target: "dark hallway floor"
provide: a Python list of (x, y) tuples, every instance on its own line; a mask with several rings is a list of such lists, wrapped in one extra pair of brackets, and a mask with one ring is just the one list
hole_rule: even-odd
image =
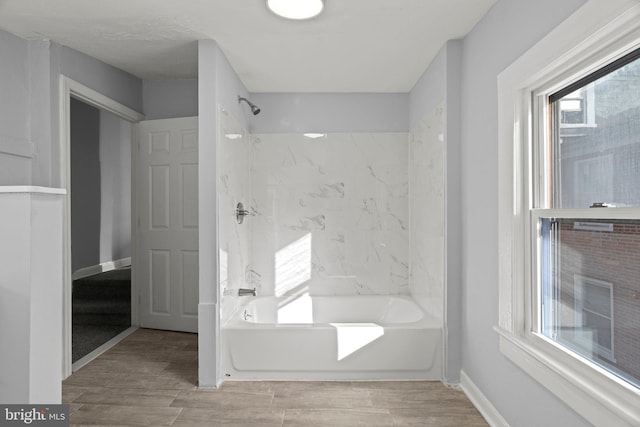
[(120, 269), (110, 271), (76, 280), (73, 281), (72, 338), (72, 361), (75, 362), (109, 340), (130, 327), (131, 323), (131, 267), (125, 267)]

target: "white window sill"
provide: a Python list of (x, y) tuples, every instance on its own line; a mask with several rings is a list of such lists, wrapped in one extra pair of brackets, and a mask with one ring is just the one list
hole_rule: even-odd
[(516, 335), (500, 327), (494, 327), (500, 337), (500, 350), (505, 356), (552, 392), (581, 415), (597, 426), (640, 426), (640, 391), (622, 380), (614, 377), (605, 371), (583, 361), (541, 337), (533, 335), (526, 337)]

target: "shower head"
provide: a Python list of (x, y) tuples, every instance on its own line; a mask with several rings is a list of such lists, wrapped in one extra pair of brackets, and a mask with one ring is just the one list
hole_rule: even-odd
[(251, 112), (255, 115), (259, 114), (261, 110), (260, 109), (259, 107), (258, 107), (247, 99), (243, 97), (238, 96), (238, 101), (239, 103), (243, 101), (244, 101), (250, 106)]

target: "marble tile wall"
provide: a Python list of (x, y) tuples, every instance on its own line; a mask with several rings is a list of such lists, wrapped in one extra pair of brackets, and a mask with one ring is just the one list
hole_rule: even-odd
[(219, 155), (219, 199), (219, 220), (218, 224), (219, 234), (220, 291), (222, 296), (221, 313), (221, 319), (227, 319), (238, 303), (238, 298), (230, 296), (235, 292), (237, 297), (237, 288), (254, 287), (250, 276), (251, 252), (251, 228), (252, 224), (250, 217), (245, 219), (241, 225), (237, 223), (235, 213), (238, 202), (242, 202), (246, 209), (250, 209), (251, 197), (251, 140), (250, 136), (229, 113), (222, 109), (218, 112), (220, 116)]
[(411, 293), (418, 303), (428, 312), (442, 319), (444, 309), (445, 225), (444, 152), (445, 145), (444, 128), (445, 120), (443, 107), (440, 105), (426, 115), (411, 131), (409, 137), (409, 183), (410, 191), (409, 204), (410, 249), (411, 257), (410, 261), (409, 284)]
[(409, 294), (409, 194), (408, 157), (409, 141), (407, 133), (331, 133), (315, 140), (298, 134), (256, 134), (252, 136), (251, 167), (251, 208), (257, 215), (251, 218), (251, 272), (260, 279), (262, 294), (291, 295), (306, 293), (314, 295), (391, 294)]
[[(238, 300), (230, 296), (241, 287), (256, 287), (261, 295), (293, 295), (412, 294), (425, 309), (439, 317), (443, 315), (444, 271), (444, 114), (442, 106), (428, 114), (410, 133), (331, 133), (315, 140), (299, 134), (247, 134), (227, 112), (221, 111), (220, 148), (220, 212), (219, 225), (222, 309), (223, 320), (235, 309)], [(254, 214), (239, 225), (234, 218), (238, 201)]]

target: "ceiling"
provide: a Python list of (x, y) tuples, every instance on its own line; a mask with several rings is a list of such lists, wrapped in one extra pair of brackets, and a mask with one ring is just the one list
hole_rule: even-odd
[(447, 39), (463, 38), (497, 0), (326, 0), (325, 11), (316, 19), (305, 21), (291, 21), (275, 16), (267, 10), (263, 0), (0, 0), (0, 28), (24, 38), (49, 39), (94, 57), (143, 79), (193, 78), (197, 76), (197, 39), (214, 39), (228, 58), (232, 66), (250, 92), (409, 92)]

